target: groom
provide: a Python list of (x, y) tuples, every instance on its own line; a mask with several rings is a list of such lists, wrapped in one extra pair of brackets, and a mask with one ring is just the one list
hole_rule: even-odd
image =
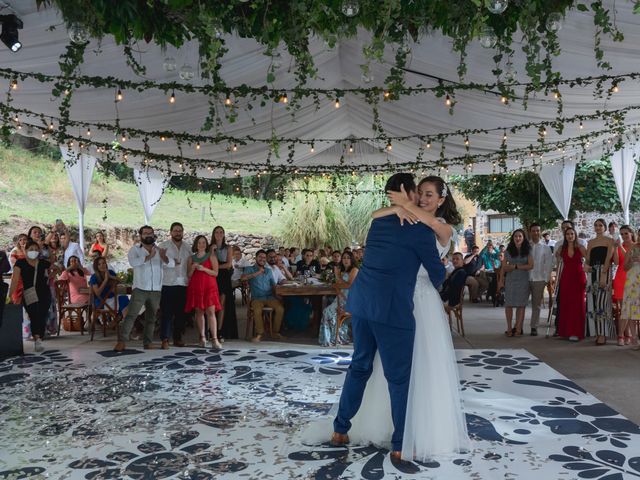
[[(413, 314), (413, 298), (417, 274), (421, 263), (427, 270), (431, 281), (437, 289), (442, 283), (446, 274), (438, 254), (434, 232), (422, 223), (401, 225), (399, 218), (394, 214), (373, 220), (366, 241), (366, 255), (362, 266), (351, 288), (345, 310), (351, 313), (354, 344), (354, 353), (345, 379), (331, 441), (333, 445), (343, 445), (349, 442), (347, 433), (351, 426), (351, 420), (359, 410), (367, 382), (372, 372), (375, 353), (379, 351), (389, 390), (394, 431), (392, 438), (392, 461), (400, 462), (415, 331), (415, 322)], [(412, 176), (402, 172), (389, 178), (384, 191), (401, 191), (401, 185), (414, 199), (416, 187)], [(371, 422), (380, 421), (372, 417)]]

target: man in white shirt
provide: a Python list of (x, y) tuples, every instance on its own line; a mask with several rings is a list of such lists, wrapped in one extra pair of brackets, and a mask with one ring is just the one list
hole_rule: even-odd
[(183, 239), (184, 230), (182, 223), (174, 222), (170, 228), (170, 239), (160, 243), (158, 247), (165, 250), (167, 258), (174, 261), (163, 265), (163, 277), (160, 303), (161, 317), (161, 349), (169, 349), (169, 337), (173, 336), (173, 345), (177, 347), (184, 347), (182, 336), (184, 332), (186, 320), (185, 308), (188, 282), (187, 265), (192, 252)]
[(68, 265), (68, 261), (71, 256), (75, 256), (79, 258), (81, 264), (84, 264), (84, 256), (83, 251), (79, 244), (75, 242), (70, 241), (69, 233), (65, 232), (59, 233), (61, 247), (64, 249), (63, 265), (66, 269)]
[(287, 280), (284, 272), (278, 267), (277, 262), (277, 254), (274, 249), (270, 249), (266, 251), (267, 259), (267, 263), (266, 267), (270, 268), (274, 279), (276, 284), (280, 284)]
[(542, 236), (543, 236), (543, 240), (542, 240), (544, 244), (551, 248), (552, 253), (556, 244), (556, 241), (551, 239), (550, 237), (550, 233), (548, 232), (544, 232)]
[(529, 230), (531, 243), (531, 254), (533, 258), (533, 268), (529, 273), (529, 286), (531, 297), (532, 310), (530, 323), (531, 329), (531, 336), (537, 336), (537, 327), (539, 322), (541, 306), (546, 285), (550, 279), (553, 263), (553, 255), (551, 249), (541, 239), (541, 228), (539, 224), (532, 223)]
[(254, 265), (247, 257), (243, 256), (242, 251), (240, 247), (236, 245), (232, 249), (232, 260), (233, 272), (231, 278), (232, 287), (235, 288), (240, 286), (241, 280), (240, 280), (244, 272), (244, 269), (248, 267)]
[(126, 316), (118, 333), (118, 341), (113, 349), (118, 352), (122, 352), (125, 348), (125, 341), (128, 339), (135, 320), (144, 305), (145, 313), (143, 343), (144, 349), (151, 349), (155, 348), (152, 342), (156, 319), (156, 313), (160, 305), (161, 292), (163, 279), (163, 269), (164, 265), (174, 266), (174, 260), (167, 257), (165, 250), (155, 245), (156, 237), (152, 227), (146, 225), (138, 229), (141, 243), (133, 246), (128, 253), (128, 260), (134, 272), (133, 279), (133, 287), (131, 299)]

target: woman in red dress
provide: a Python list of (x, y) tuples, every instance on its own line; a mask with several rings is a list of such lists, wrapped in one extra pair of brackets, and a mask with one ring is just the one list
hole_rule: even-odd
[(212, 337), (213, 347), (220, 350), (221, 346), (217, 338), (216, 317), (216, 312), (221, 309), (216, 278), (218, 274), (218, 263), (214, 249), (209, 251), (209, 245), (205, 236), (200, 235), (195, 238), (192, 249), (193, 255), (189, 258), (187, 270), (189, 278), (185, 311), (190, 312), (194, 310), (200, 338), (199, 344), (202, 348), (207, 346), (206, 341), (204, 323), (204, 317), (206, 313), (208, 327)]
[(569, 337), (569, 341), (577, 341), (584, 338), (585, 332), (586, 310), (585, 296), (586, 284), (586, 278), (583, 266), (583, 259), (586, 254), (585, 248), (579, 244), (576, 231), (570, 227), (565, 230), (560, 255), (562, 259), (562, 271), (559, 282), (560, 295), (558, 335), (564, 337)]
[(617, 268), (613, 282), (613, 292), (612, 296), (614, 316), (616, 321), (616, 326), (618, 338), (618, 346), (622, 346), (630, 344), (631, 340), (631, 330), (626, 320), (622, 320), (620, 313), (622, 304), (624, 297), (624, 289), (627, 276), (624, 267), (625, 255), (635, 244), (635, 233), (631, 227), (625, 225), (620, 228), (620, 234), (622, 242), (617, 246), (618, 260)]

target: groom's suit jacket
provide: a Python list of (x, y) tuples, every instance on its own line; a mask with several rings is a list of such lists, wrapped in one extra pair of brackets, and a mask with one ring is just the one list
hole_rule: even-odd
[(420, 265), (424, 265), (434, 286), (438, 288), (445, 279), (445, 270), (438, 253), (435, 235), (432, 229), (420, 223), (415, 225), (407, 224), (401, 225), (398, 216), (390, 215), (373, 220), (367, 237), (365, 256), (362, 266), (350, 290), (345, 310), (355, 316), (368, 319), (373, 322), (386, 323), (398, 328), (415, 329), (415, 323), (413, 315), (413, 298), (417, 275)]

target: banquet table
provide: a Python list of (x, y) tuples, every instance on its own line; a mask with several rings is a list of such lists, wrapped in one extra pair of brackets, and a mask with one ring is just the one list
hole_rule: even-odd
[(276, 286), (275, 291), (276, 295), (285, 297), (290, 296), (294, 296), (309, 297), (312, 307), (313, 312), (310, 330), (312, 337), (317, 337), (319, 331), (320, 321), (322, 314), (322, 300), (324, 296), (331, 296), (336, 295), (336, 290), (334, 286), (330, 284), (321, 283), (315, 284), (305, 284), (298, 282), (288, 282)]

